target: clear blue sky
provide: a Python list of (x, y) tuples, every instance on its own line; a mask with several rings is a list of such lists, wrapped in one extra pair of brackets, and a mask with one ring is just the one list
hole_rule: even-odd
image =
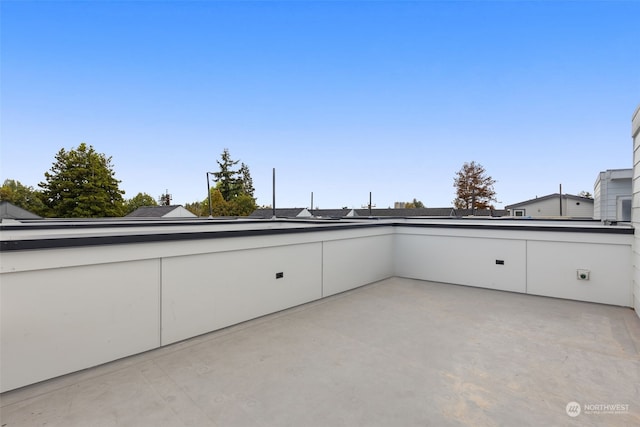
[(105, 1), (1, 1), (1, 180), (8, 178), (36, 187), (52, 164), (56, 151), (85, 142), (111, 157), (126, 198), (143, 191), (156, 197), (168, 189), (177, 205), (206, 198), (206, 171), (214, 171), (223, 148), (250, 167), (259, 204), (270, 204), (272, 168), (277, 170), (277, 207), (309, 207), (311, 191), (319, 208), (360, 207), (368, 202), (369, 190), (378, 208), (417, 198), (430, 207), (452, 206), (454, 173), (467, 161), (480, 162), (494, 179), (500, 207), (557, 191), (561, 182), (566, 192), (592, 191), (599, 170), (632, 167), (631, 115), (640, 101), (640, 1), (567, 2), (545, 1)]

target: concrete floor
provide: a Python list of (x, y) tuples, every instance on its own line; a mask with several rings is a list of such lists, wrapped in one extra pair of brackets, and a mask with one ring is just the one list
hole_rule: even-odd
[[(631, 309), (405, 279), (393, 278), (319, 301), (136, 356), (3, 394), (1, 400), (0, 426), (397, 426), (469, 426), (640, 425), (640, 320)], [(618, 413), (588, 413), (588, 405), (620, 404)], [(566, 407), (571, 400), (581, 404), (582, 413), (576, 417), (567, 416)]]

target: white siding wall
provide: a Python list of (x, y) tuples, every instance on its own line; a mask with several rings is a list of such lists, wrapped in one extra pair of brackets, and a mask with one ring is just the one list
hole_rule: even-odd
[(633, 267), (634, 289), (634, 305), (636, 312), (640, 317), (640, 105), (634, 113), (632, 120), (633, 156), (633, 180), (632, 189), (633, 193), (632, 206), (632, 220), (635, 230), (635, 236), (633, 248)]
[(603, 219), (604, 214), (601, 200), (606, 197), (606, 188), (607, 187), (603, 188), (603, 180), (604, 172), (600, 172), (596, 181), (594, 185), (594, 208), (593, 206), (594, 212), (593, 218), (599, 220)]
[(583, 201), (579, 201), (574, 199), (568, 198), (563, 198), (563, 216), (573, 217), (578, 218), (593, 218), (594, 212), (594, 204), (592, 200)]
[(609, 170), (600, 173), (597, 181), (594, 187), (594, 218), (604, 220), (619, 221), (623, 220), (622, 215), (618, 208), (618, 201), (620, 197), (629, 197), (632, 193), (632, 170)]
[[(560, 206), (559, 197), (553, 197), (555, 198), (540, 200), (535, 200), (523, 207), (517, 208), (515, 209), (525, 209), (525, 215), (533, 217), (553, 217), (560, 216)], [(562, 216), (586, 218), (592, 218), (594, 213), (594, 206), (593, 201), (578, 201), (574, 199), (567, 198), (563, 198), (562, 207)]]
[(536, 217), (547, 216), (559, 216), (559, 201), (557, 197), (552, 199), (547, 199), (538, 201), (534, 201), (524, 207), (526, 216)]

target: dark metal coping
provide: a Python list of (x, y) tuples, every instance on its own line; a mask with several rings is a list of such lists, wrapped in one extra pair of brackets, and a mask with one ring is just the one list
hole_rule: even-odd
[[(634, 234), (634, 228), (582, 227), (529, 225), (502, 225), (460, 223), (456, 224), (431, 223), (427, 224), (405, 223), (384, 223), (376, 222), (368, 224), (346, 224), (338, 222), (334, 225), (322, 227), (304, 227), (272, 229), (234, 230), (145, 234), (102, 236), (70, 237), (12, 240), (0, 241), (0, 252), (27, 250), (62, 248), (105, 245), (198, 240), (288, 234), (382, 227), (473, 229), (483, 230), (557, 232), (612, 234)], [(27, 230), (40, 229), (125, 227), (142, 225), (138, 223), (133, 225), (125, 224), (82, 224), (64, 225), (58, 224), (31, 226), (2, 226), (0, 229), (14, 229), (18, 228)], [(280, 223), (306, 223), (326, 224), (332, 221), (319, 221), (279, 220)], [(177, 223), (155, 223), (146, 225), (152, 226), (163, 225), (193, 225), (193, 223), (175, 222)], [(212, 223), (206, 222), (207, 226)], [(254, 221), (263, 223), (265, 221)]]

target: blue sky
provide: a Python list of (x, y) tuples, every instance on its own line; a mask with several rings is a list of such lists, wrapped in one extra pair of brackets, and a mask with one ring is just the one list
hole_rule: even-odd
[(0, 179), (12, 178), (34, 187), (43, 180), (59, 148), (69, 149), (85, 142), (110, 157), (127, 198), (143, 191), (157, 197), (168, 189), (177, 205), (206, 198), (206, 171), (214, 171), (223, 148), (250, 167), (259, 204), (271, 204), (272, 167), (277, 169), (277, 207), (309, 207), (311, 191), (319, 208), (362, 207), (373, 191), (373, 203), (380, 208), (417, 198), (430, 207), (451, 206), (454, 197), (453, 178), (464, 162), (479, 161), (496, 181), (497, 207), (556, 192), (561, 182), (565, 192), (591, 191), (599, 170), (632, 167), (631, 116), (640, 101), (640, 56), (638, 50), (639, 1), (572, 2), (538, 1), (106, 1), (5, 1), (0, 2), (1, 35), (1, 142)]

